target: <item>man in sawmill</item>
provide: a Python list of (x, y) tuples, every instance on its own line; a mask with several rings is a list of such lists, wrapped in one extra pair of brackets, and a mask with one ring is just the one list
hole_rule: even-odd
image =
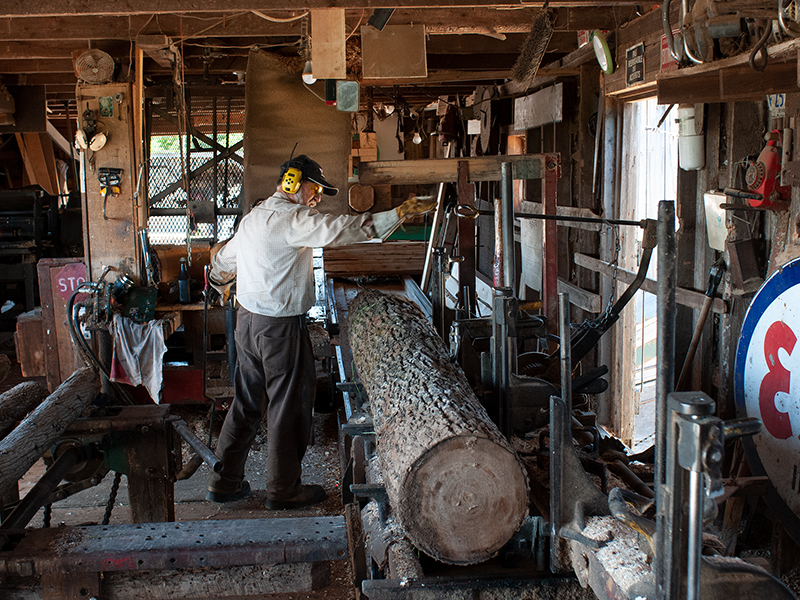
[(212, 285), (225, 300), (234, 281), (239, 305), (235, 335), (237, 362), (234, 377), (235, 396), (220, 432), (217, 453), (223, 463), (222, 471), (212, 474), (206, 498), (219, 504), (247, 497), (252, 489), (244, 476), (245, 464), (260, 423), (266, 413), (268, 422), (266, 504), (268, 509), (296, 509), (325, 501), (326, 493), (321, 485), (301, 483), (301, 463), (311, 438), (316, 385), (316, 369), (306, 322), (306, 313), (315, 303), (312, 248), (350, 244), (378, 237), (385, 239), (407, 217), (426, 213), (436, 205), (431, 199), (411, 198), (395, 209), (373, 214), (335, 216), (321, 213), (314, 208), (322, 199), (322, 194), (333, 196), (339, 191), (325, 179), (320, 165), (304, 154), (282, 164), (276, 192), (268, 198), (259, 200), (242, 220), (235, 235), (213, 256), (209, 278)]

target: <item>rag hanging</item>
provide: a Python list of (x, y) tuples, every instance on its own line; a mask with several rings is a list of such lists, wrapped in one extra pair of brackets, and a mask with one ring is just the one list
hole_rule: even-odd
[(159, 403), (161, 396), (163, 356), (166, 350), (162, 320), (153, 320), (143, 324), (139, 324), (119, 314), (115, 314), (113, 320), (113, 332), (114, 346), (110, 380), (135, 386), (144, 385), (154, 402)]

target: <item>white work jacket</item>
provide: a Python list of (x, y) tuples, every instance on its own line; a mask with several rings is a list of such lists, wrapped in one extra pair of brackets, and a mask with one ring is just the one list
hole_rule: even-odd
[(237, 300), (245, 309), (258, 314), (277, 317), (302, 315), (315, 304), (313, 269), (313, 248), (350, 244), (369, 240), (376, 236), (370, 214), (337, 216), (325, 214), (307, 206), (293, 203), (285, 194), (279, 191), (257, 205), (243, 218), (235, 235), (212, 259), (211, 279), (216, 283), (227, 283), (236, 277)]

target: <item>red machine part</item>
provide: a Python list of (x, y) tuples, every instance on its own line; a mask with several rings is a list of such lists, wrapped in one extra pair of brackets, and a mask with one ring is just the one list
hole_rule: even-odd
[(760, 198), (748, 197), (748, 204), (753, 207), (769, 208), (782, 201), (788, 201), (790, 197), (790, 186), (780, 186), (778, 180), (781, 168), (781, 135), (779, 130), (773, 130), (770, 134), (766, 145), (762, 150), (755, 162), (750, 162), (745, 175), (745, 179), (749, 192), (760, 196)]

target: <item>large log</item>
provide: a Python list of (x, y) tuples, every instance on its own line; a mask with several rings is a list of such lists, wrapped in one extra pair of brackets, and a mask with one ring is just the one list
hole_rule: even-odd
[(414, 545), (436, 559), (450, 564), (475, 564), (494, 556), (519, 528), (528, 512), (528, 478), (519, 458), (491, 420), (473, 392), (463, 372), (450, 362), (446, 346), (416, 305), (403, 298), (365, 289), (349, 305), (349, 336), (355, 364), (368, 395), (377, 439), (377, 455), (392, 510)]
[(43, 400), (48, 396), (48, 390), (41, 382), (27, 381), (20, 384), (0, 395), (0, 440), (4, 438), (27, 414), (40, 405)]
[(99, 392), (99, 379), (93, 370), (87, 366), (77, 370), (68, 378), (10, 433), (0, 443), (0, 497), (4, 496), (59, 437), (66, 429), (89, 405)]

